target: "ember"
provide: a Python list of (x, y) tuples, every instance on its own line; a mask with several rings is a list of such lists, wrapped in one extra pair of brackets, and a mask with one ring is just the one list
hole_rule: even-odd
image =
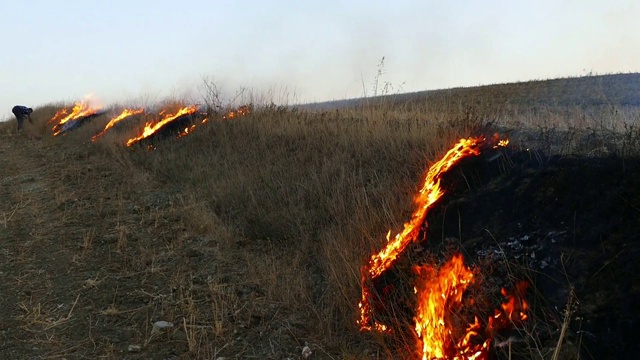
[(230, 110), (227, 114), (223, 116), (223, 120), (229, 120), (234, 119), (238, 117), (248, 115), (251, 111), (251, 106), (249, 105), (243, 105), (234, 110)]
[[(176, 137), (179, 138), (188, 135), (194, 131), (196, 126), (195, 124), (190, 125), (192, 126), (186, 127), (185, 127), (183, 131)], [(202, 124), (206, 123), (206, 119), (207, 121), (206, 117), (202, 122)]]
[[(451, 317), (463, 308), (463, 298), (468, 286), (474, 282), (474, 274), (464, 263), (462, 255), (456, 254), (439, 269), (430, 265), (414, 266), (413, 271), (417, 277), (414, 289), (416, 296), (415, 317), (415, 331), (419, 339), (418, 351), (422, 359), (487, 359), (493, 333), (508, 328), (514, 323), (526, 320), (527, 303), (523, 299), (527, 283), (520, 283), (512, 295), (502, 288), (502, 293), (508, 301), (488, 319), (484, 328), (477, 317), (472, 323), (459, 319), (454, 323)], [(479, 155), (482, 149), (491, 148), (484, 138), (470, 138), (460, 140), (441, 160), (432, 165), (428, 172), (423, 186), (415, 200), (417, 208), (414, 212), (410, 221), (404, 224), (404, 229), (392, 239), (389, 231), (385, 248), (376, 254), (372, 255), (368, 263), (361, 268), (362, 284), (362, 298), (359, 304), (360, 314), (359, 323), (361, 330), (390, 331), (388, 324), (381, 324), (373, 319), (372, 292), (374, 282), (394, 264), (401, 253), (416, 240), (426, 225), (427, 212), (443, 194), (440, 184), (443, 175), (463, 158)], [(506, 146), (509, 140), (496, 140), (494, 148)]]
[(124, 109), (119, 115), (115, 117), (110, 120), (102, 131), (92, 137), (92, 142), (96, 142), (98, 138), (104, 135), (106, 131), (110, 129), (118, 123), (123, 120), (131, 116), (143, 113), (145, 109), (137, 109), (133, 110), (129, 109)]
[[(249, 114), (251, 111), (250, 105), (243, 105), (234, 110), (229, 111), (229, 112), (221, 118), (224, 120), (230, 120), (242, 116)], [(196, 127), (196, 123), (186, 127), (178, 134), (177, 138), (183, 137), (193, 133)], [(207, 116), (201, 121), (201, 125), (205, 124), (210, 120)]]

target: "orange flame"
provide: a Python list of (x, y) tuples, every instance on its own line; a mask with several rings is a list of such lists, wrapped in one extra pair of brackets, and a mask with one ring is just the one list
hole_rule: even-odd
[[(250, 105), (243, 105), (234, 110), (232, 110), (222, 117), (223, 120), (229, 120), (244, 116), (250, 113), (251, 109)], [(193, 133), (196, 127), (196, 124), (194, 124), (189, 127), (186, 127), (176, 138), (181, 138), (188, 135)], [(200, 125), (206, 124), (209, 120), (209, 118), (205, 118), (201, 121)]]
[(461, 308), (463, 295), (469, 284), (474, 282), (474, 274), (464, 264), (462, 254), (456, 254), (438, 270), (428, 266), (414, 266), (414, 271), (418, 276), (418, 281), (414, 288), (417, 298), (417, 307), (415, 319), (415, 329), (420, 343), (419, 350), (422, 360), (433, 359), (444, 359), (467, 360), (488, 359), (490, 346), (495, 332), (510, 328), (514, 324), (518, 325), (528, 318), (528, 303), (523, 299), (528, 286), (527, 282), (519, 282), (512, 294), (502, 287), (501, 292), (506, 299), (500, 309), (496, 309), (494, 315), (490, 317), (484, 330), (476, 317), (473, 323), (467, 326), (465, 331), (456, 340), (455, 329), (451, 320), (456, 311)]
[[(195, 123), (190, 126), (185, 128), (177, 137), (178, 138), (188, 135), (193, 132), (196, 127)], [(206, 119), (202, 121), (203, 125), (206, 121), (205, 121)]]
[(489, 339), (482, 344), (472, 344), (471, 339), (478, 334), (479, 325), (477, 320), (467, 328), (466, 334), (459, 339), (454, 339), (453, 330), (448, 319), (462, 304), (462, 297), (469, 284), (473, 282), (475, 275), (465, 266), (462, 254), (456, 254), (438, 270), (428, 266), (415, 266), (414, 271), (418, 274), (419, 279), (414, 289), (417, 295), (417, 313), (415, 317), (415, 329), (421, 344), (422, 360), (435, 359), (478, 359), (485, 355), (489, 344)]
[(504, 140), (499, 140), (498, 145), (498, 146), (503, 147), (505, 147), (509, 144), (509, 140), (507, 139), (502, 139)]
[[(439, 269), (431, 266), (416, 266), (412, 268), (418, 277), (414, 289), (417, 298), (414, 330), (418, 336), (420, 358), (424, 360), (439, 359), (468, 360), (488, 359), (490, 346), (495, 332), (518, 324), (527, 319), (528, 303), (523, 299), (528, 283), (520, 282), (512, 293), (502, 288), (502, 295), (507, 299), (487, 321), (484, 330), (477, 317), (465, 328), (453, 325), (461, 322), (455, 318), (456, 311), (463, 307), (463, 296), (467, 288), (474, 280), (474, 273), (465, 266), (462, 255), (456, 254)], [(375, 330), (381, 332), (390, 332), (390, 327), (373, 321), (371, 304), (372, 292), (370, 282), (380, 276), (393, 265), (396, 260), (409, 244), (416, 240), (426, 219), (427, 212), (443, 194), (440, 184), (443, 175), (463, 158), (480, 154), (481, 148), (485, 143), (485, 138), (462, 139), (437, 162), (430, 167), (423, 186), (415, 200), (417, 208), (401, 232), (391, 239), (391, 230), (387, 235), (387, 243), (384, 249), (372, 255), (368, 263), (361, 268), (362, 284), (362, 299), (359, 304), (360, 316), (359, 323), (361, 330)], [(498, 140), (497, 133), (491, 143), (497, 144), (494, 148), (508, 146), (508, 140)]]
[(110, 120), (102, 131), (92, 137), (92, 142), (96, 142), (98, 138), (102, 136), (111, 128), (116, 124), (121, 121), (131, 116), (144, 112), (144, 109), (133, 109), (135, 110), (128, 109), (124, 109), (119, 115), (115, 117)]
[(67, 115), (68, 111), (68, 109), (67, 108), (63, 108), (59, 110), (55, 113), (55, 114), (48, 122), (48, 124), (50, 124), (59, 120), (65, 115)]
[(145, 127), (140, 135), (132, 138), (127, 141), (126, 145), (130, 146), (139, 141), (147, 138), (155, 133), (159, 130), (165, 125), (180, 117), (181, 116), (195, 113), (197, 110), (197, 106), (191, 106), (189, 107), (184, 107), (179, 110), (173, 115), (168, 115), (164, 118), (154, 124), (150, 122), (146, 123)]
[(527, 302), (524, 300), (524, 296), (529, 284), (524, 281), (517, 283), (514, 293), (510, 294), (505, 288), (501, 289), (501, 293), (507, 300), (501, 306), (500, 310), (496, 309), (494, 315), (489, 318), (488, 327), (488, 331), (493, 332), (508, 327), (512, 323), (519, 324), (528, 319), (527, 311), (529, 307)]
[(247, 114), (251, 113), (251, 107), (248, 105), (242, 105), (235, 110), (229, 111), (224, 117), (223, 115), (223, 120), (229, 120), (234, 119), (238, 117), (247, 115)]
[(405, 223), (403, 231), (397, 234), (392, 242), (389, 238), (390, 231), (387, 236), (387, 246), (381, 251), (371, 257), (369, 273), (372, 277), (376, 277), (380, 275), (391, 266), (399, 254), (403, 252), (407, 245), (415, 240), (419, 232), (420, 227), (424, 222), (428, 211), (432, 206), (443, 194), (440, 186), (441, 176), (462, 159), (469, 156), (480, 154), (480, 147), (485, 139), (479, 138), (471, 138), (469, 139), (462, 139), (450, 150), (445, 155), (441, 160), (431, 166), (429, 170), (423, 186), (415, 200), (417, 208), (409, 222)]
[[(425, 223), (425, 219), (428, 211), (439, 198), (443, 195), (443, 191), (440, 187), (440, 182), (443, 174), (465, 157), (479, 155), (481, 146), (484, 142), (484, 138), (471, 138), (460, 140), (454, 147), (447, 152), (443, 158), (431, 166), (427, 174), (423, 187), (414, 201), (417, 207), (412, 216), (410, 221), (404, 224), (404, 229), (391, 240), (390, 236), (391, 232), (387, 233), (387, 245), (378, 253), (373, 255), (369, 261), (362, 269), (362, 298), (359, 304), (361, 315), (358, 323), (363, 330), (371, 330), (371, 307), (369, 303), (370, 295), (367, 284), (367, 279), (375, 279), (392, 266), (396, 259), (405, 249), (411, 243), (417, 238), (421, 225)], [(374, 324), (373, 328), (379, 327)]]
[(82, 117), (89, 116), (95, 114), (102, 109), (99, 105), (95, 107), (90, 105), (88, 101), (76, 103), (74, 107), (71, 109), (71, 113), (67, 113), (70, 110), (64, 109), (59, 110), (49, 122), (50, 123), (57, 121), (59, 121), (53, 126), (52, 130), (54, 131), (54, 136), (58, 136), (64, 129), (64, 124), (70, 121), (76, 120)]

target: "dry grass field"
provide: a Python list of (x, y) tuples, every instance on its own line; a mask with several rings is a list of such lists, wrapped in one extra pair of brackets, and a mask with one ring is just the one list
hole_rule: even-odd
[[(35, 107), (34, 122), (17, 134), (14, 121), (0, 124), (0, 309), (0, 352), (2, 358), (217, 359), (299, 359), (308, 346), (311, 359), (382, 359), (410, 357), (416, 340), (360, 332), (356, 323), (361, 292), (360, 268), (370, 255), (383, 247), (388, 230), (398, 231), (413, 212), (413, 198), (422, 185), (427, 168), (461, 138), (497, 132), (511, 140), (511, 147), (525, 151), (541, 165), (555, 157), (614, 158), (632, 162), (640, 149), (640, 108), (616, 103), (574, 106), (535, 105), (502, 106), (444, 96), (434, 100), (379, 100), (337, 110), (315, 110), (256, 104), (250, 114), (227, 121), (216, 116), (188, 136), (155, 141), (155, 150), (142, 146), (123, 146), (127, 139), (138, 134), (150, 115), (135, 115), (92, 143), (91, 137), (102, 130), (111, 112), (56, 138), (47, 123), (64, 103)], [(533, 301), (537, 312), (556, 311), (560, 320), (548, 339), (530, 342), (518, 356), (502, 345), (491, 352), (496, 358), (599, 358), (581, 339), (569, 311), (565, 322), (562, 305), (577, 306), (571, 295), (559, 300), (560, 308)], [(513, 269), (512, 276), (534, 278), (529, 269)], [(537, 326), (553, 327), (549, 319), (539, 315)], [(625, 198), (630, 207), (640, 208), (640, 198)], [(171, 323), (167, 328), (158, 328), (159, 320)], [(513, 259), (506, 259), (506, 263), (524, 268)], [(524, 333), (533, 338), (533, 324)], [(430, 255), (447, 252), (438, 247)]]

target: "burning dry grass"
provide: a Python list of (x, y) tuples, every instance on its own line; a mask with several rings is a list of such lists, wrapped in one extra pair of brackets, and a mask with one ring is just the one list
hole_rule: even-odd
[[(397, 224), (403, 214), (411, 208), (411, 201), (425, 169), (426, 159), (447, 149), (459, 134), (470, 133), (482, 125), (474, 119), (449, 124), (420, 122), (399, 118), (354, 116), (353, 112), (317, 114), (270, 109), (249, 116), (238, 122), (213, 123), (208, 131), (197, 133), (187, 142), (166, 143), (151, 153), (137, 152), (134, 158), (151, 172), (160, 175), (171, 184), (182, 184), (207, 201), (209, 208), (235, 226), (250, 243), (240, 245), (251, 248), (267, 246), (279, 255), (256, 261), (262, 275), (255, 279), (267, 293), (267, 297), (298, 311), (314, 315), (306, 321), (316, 324), (324, 337), (340, 336), (354, 329), (353, 299), (360, 297), (358, 285), (362, 258), (380, 246), (380, 236), (390, 224)], [(266, 270), (259, 265), (266, 260)]]
[[(406, 334), (393, 339), (358, 335), (356, 303), (361, 297), (360, 266), (383, 245), (388, 228), (400, 229), (413, 210), (413, 201), (428, 166), (460, 138), (476, 134), (490, 119), (507, 128), (517, 123), (522, 132), (512, 139), (517, 143), (533, 137), (548, 141), (549, 147), (565, 144), (554, 137), (572, 133), (571, 144), (578, 144), (582, 136), (559, 124), (575, 116), (551, 111), (544, 116), (528, 113), (510, 117), (490, 109), (475, 109), (456, 105), (399, 107), (383, 104), (363, 108), (315, 113), (271, 106), (258, 109), (233, 121), (211, 121), (187, 138), (163, 143), (152, 152), (143, 147), (123, 147), (151, 118), (141, 113), (107, 131), (94, 145), (88, 141), (105, 128), (111, 116), (91, 122), (63, 137), (54, 157), (67, 173), (55, 172), (58, 179), (44, 211), (59, 213), (57, 234), (74, 233), (69, 243), (67, 268), (83, 296), (68, 298), (79, 305), (50, 312), (45, 324), (41, 302), (23, 302), (22, 322), (30, 326), (73, 325), (74, 316), (87, 307), (96, 307), (84, 314), (128, 331), (127, 343), (138, 343), (152, 356), (178, 350), (199, 358), (233, 357), (279, 358), (298, 356), (305, 342), (313, 348), (316, 358), (397, 358), (399, 353), (414, 356), (416, 339)], [(97, 352), (119, 354), (123, 347), (106, 327), (100, 327), (89, 340), (73, 338), (77, 343), (93, 342)], [(55, 105), (35, 109), (33, 130), (50, 137), (46, 123), (57, 111)], [(175, 325), (165, 332), (151, 334), (150, 323), (157, 320), (169, 320)], [(4, 224), (15, 224), (14, 215), (7, 211)], [(485, 289), (499, 300), (500, 287)], [(498, 349), (512, 349), (509, 341), (496, 344)], [(638, 138), (630, 132), (627, 151)], [(407, 275), (398, 282), (411, 283)]]

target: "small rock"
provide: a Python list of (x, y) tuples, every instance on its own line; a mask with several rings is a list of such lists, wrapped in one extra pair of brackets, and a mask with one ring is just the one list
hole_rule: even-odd
[(305, 359), (309, 358), (312, 354), (312, 353), (311, 349), (307, 346), (304, 346), (302, 350), (302, 357)]
[(153, 325), (152, 332), (151, 330), (151, 335), (154, 335), (160, 332), (169, 328), (171, 328), (175, 325), (173, 323), (165, 321), (156, 321)]
[(128, 351), (131, 352), (140, 352), (142, 349), (143, 348), (139, 345), (129, 345), (128, 347)]

